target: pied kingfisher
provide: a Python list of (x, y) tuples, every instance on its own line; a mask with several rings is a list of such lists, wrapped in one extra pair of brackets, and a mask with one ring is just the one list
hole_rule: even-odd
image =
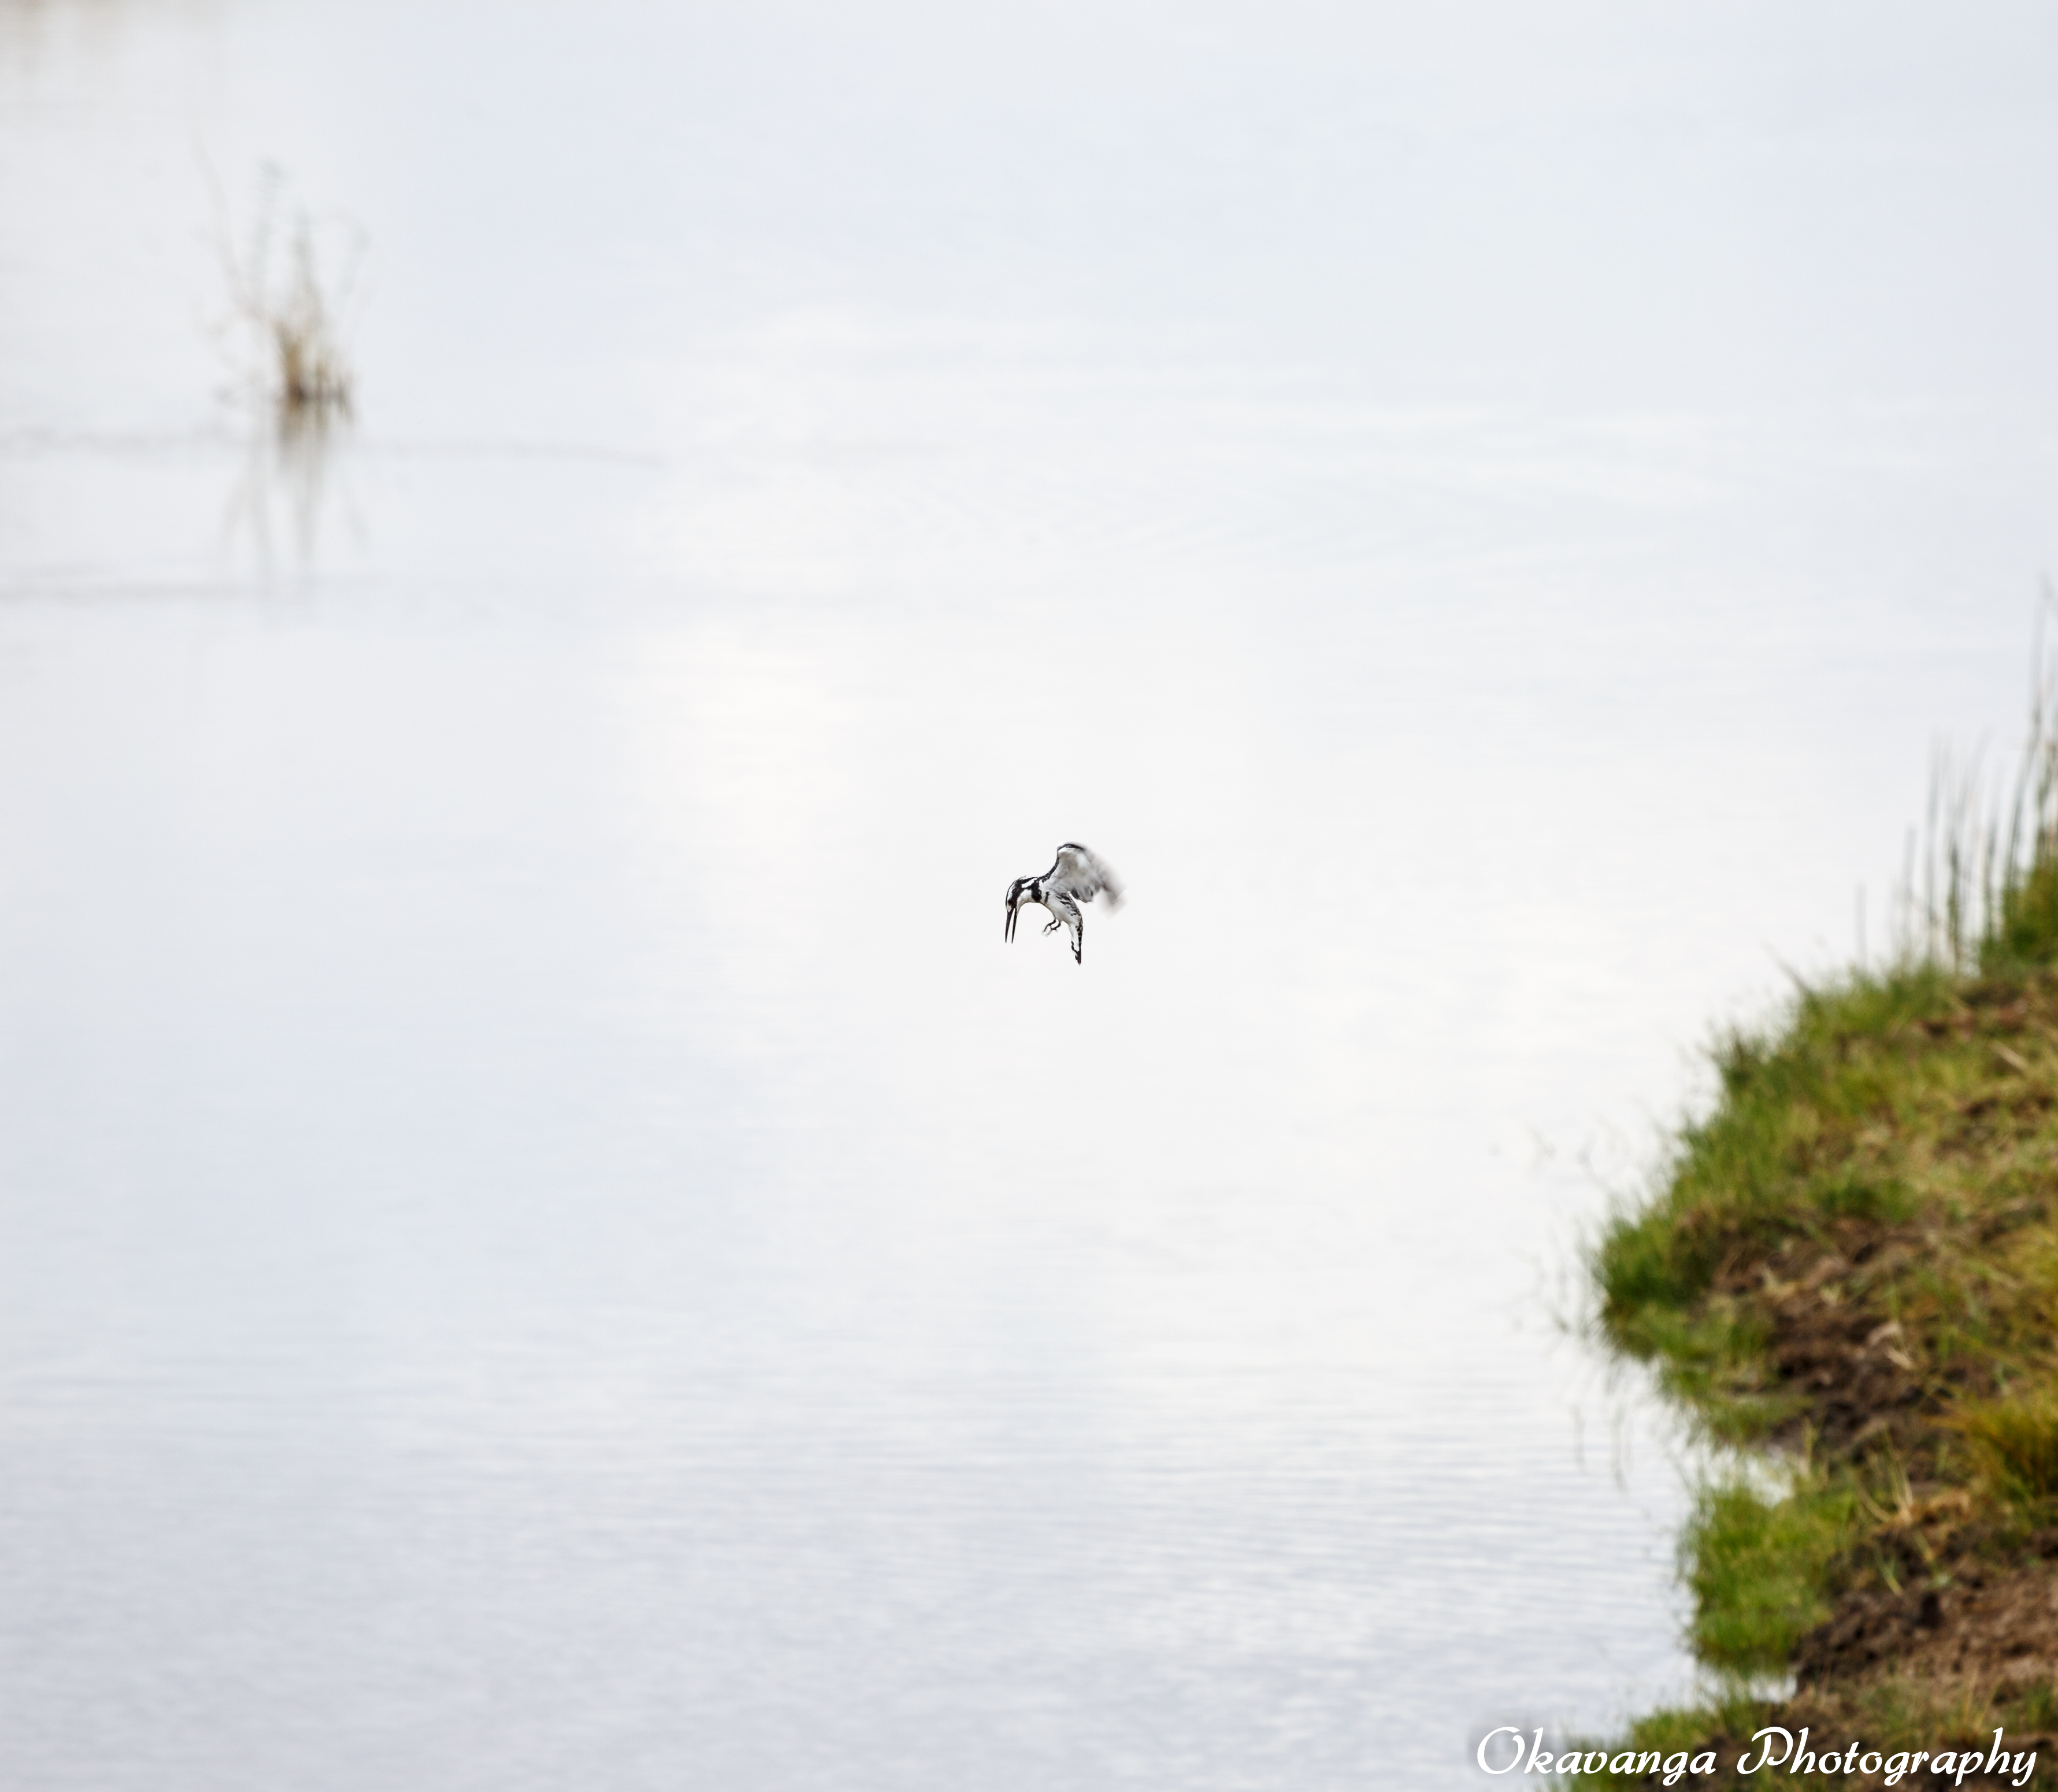
[(1070, 842), (1059, 845), (1052, 868), (1039, 877), (1015, 879), (1007, 892), (1004, 940), (1013, 939), (1019, 908), (1031, 903), (1043, 906), (1052, 917), (1043, 931), (1047, 934), (1063, 926), (1068, 930), (1075, 961), (1083, 963), (1083, 906), (1104, 892), (1110, 911), (1120, 905), (1122, 892), (1110, 868), (1085, 846)]

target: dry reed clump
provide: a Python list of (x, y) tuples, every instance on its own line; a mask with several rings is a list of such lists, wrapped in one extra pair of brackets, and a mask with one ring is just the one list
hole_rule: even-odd
[(217, 185), (217, 252), (222, 264), (234, 316), (248, 332), (254, 349), (252, 381), (284, 422), (302, 425), (350, 414), (356, 381), (345, 345), (346, 328), (364, 257), (363, 235), (351, 226), (340, 226), (328, 234), (340, 239), (328, 260), (335, 272), (325, 278), (315, 220), (304, 208), (294, 208), (281, 246), (280, 224), (285, 181), (277, 169), (268, 166), (262, 173), (259, 200), (248, 244), (240, 255), (226, 224), (227, 208)]

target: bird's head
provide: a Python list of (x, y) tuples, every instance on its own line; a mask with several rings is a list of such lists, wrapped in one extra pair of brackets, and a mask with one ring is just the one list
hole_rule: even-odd
[(1034, 880), (1017, 878), (1010, 884), (1005, 900), (1006, 913), (1003, 940), (1012, 941), (1019, 909), (1026, 900), (1032, 900), (1031, 892)]

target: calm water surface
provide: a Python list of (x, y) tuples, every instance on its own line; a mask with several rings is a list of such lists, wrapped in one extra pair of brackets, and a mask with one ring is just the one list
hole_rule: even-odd
[[(1550, 1325), (1573, 1246), (1694, 1089), (1694, 1042), (1853, 947), (1861, 884), (1875, 946), (1934, 738), (2007, 747), (2040, 572), (2058, 569), (2056, 35), (2041, 9), (1742, 6), (1705, 20), (1632, 8), (320, 6), (286, 0), (7, 0), (0, 10), (0, 1776), (25, 1789), (1315, 1789), (1472, 1784), (1472, 1739), (1501, 1722), (1603, 1723), (1688, 1683), (1669, 1568), (1678, 1469)], [(354, 426), (295, 441), (218, 395), (240, 373), (213, 237), (248, 232), (268, 159), (329, 233), (369, 242)], [(1033, 933), (1003, 948), (1000, 892), (1070, 836), (1107, 852), (1134, 900), (1088, 923), (1084, 968)]]

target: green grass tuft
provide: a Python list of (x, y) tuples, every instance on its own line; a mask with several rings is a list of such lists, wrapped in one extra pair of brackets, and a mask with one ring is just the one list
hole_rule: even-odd
[(1700, 1491), (1681, 1544), (1682, 1573), (1695, 1599), (1690, 1634), (1696, 1654), (1710, 1666), (1742, 1675), (1777, 1673), (1786, 1667), (1795, 1643), (1830, 1613), (1830, 1571), (1857, 1535), (1858, 1504), (1852, 1489), (1822, 1485), (1800, 1487), (1783, 1499), (1769, 1499), (1741, 1480), (1711, 1483)]
[(1962, 1405), (1956, 1414), (1956, 1426), (1967, 1440), (1977, 1464), (1997, 1492), (2019, 1506), (2036, 1509), (2058, 1498), (2058, 1395), (2042, 1388), (2025, 1398)]
[(2058, 868), (2048, 856), (2002, 892), (1996, 923), (1979, 952), (1980, 968), (1987, 974), (2047, 965), (2058, 961)]

